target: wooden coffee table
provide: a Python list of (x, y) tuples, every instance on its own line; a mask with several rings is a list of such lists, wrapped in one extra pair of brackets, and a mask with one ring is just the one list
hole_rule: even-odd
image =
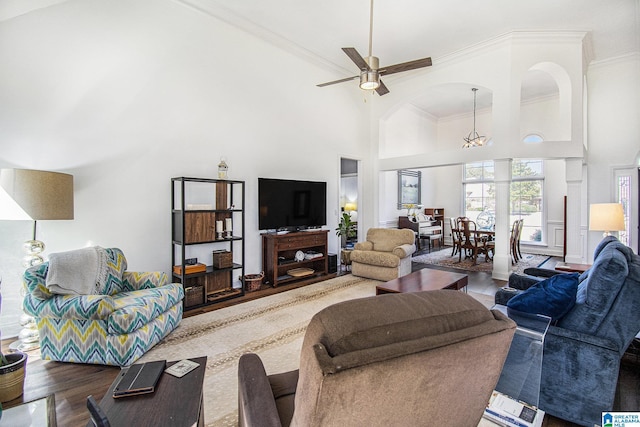
[(467, 287), (468, 283), (468, 274), (456, 273), (434, 269), (425, 268), (377, 286), (376, 287), (376, 295), (391, 293), (401, 293), (448, 289), (460, 290)]
[[(181, 378), (178, 378), (166, 373), (162, 374), (153, 393), (115, 399), (111, 396), (115, 387), (126, 372), (126, 367), (117, 377), (99, 404), (109, 420), (111, 427), (128, 426), (200, 426), (204, 426), (203, 387), (207, 356), (189, 359), (200, 364), (198, 367)], [(94, 427), (90, 420), (86, 427)], [(168, 362), (167, 367), (171, 365), (177, 362)]]

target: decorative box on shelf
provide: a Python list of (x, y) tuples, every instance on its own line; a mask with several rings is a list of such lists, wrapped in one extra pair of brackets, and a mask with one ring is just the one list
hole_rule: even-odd
[(223, 250), (214, 250), (213, 253), (213, 267), (220, 269), (224, 268), (228, 268), (233, 266), (233, 259), (232, 252)]
[(185, 292), (185, 306), (188, 307), (203, 304), (204, 302), (204, 286), (192, 286), (188, 287), (184, 290)]
[[(185, 274), (191, 274), (201, 272), (205, 272), (206, 270), (206, 265), (201, 263), (196, 263), (198, 264), (190, 265), (185, 265)], [(182, 266), (176, 264), (173, 268), (173, 272), (176, 274), (182, 274)]]

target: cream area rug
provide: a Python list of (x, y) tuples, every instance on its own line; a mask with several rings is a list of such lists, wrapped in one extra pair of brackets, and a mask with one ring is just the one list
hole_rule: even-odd
[[(263, 361), (268, 375), (298, 369), (302, 341), (307, 325), (313, 315), (325, 307), (341, 301), (375, 295), (375, 286), (383, 282), (355, 277), (349, 274), (325, 281), (184, 319), (176, 330), (141, 358), (139, 362), (158, 360), (175, 360), (204, 356), (208, 356), (204, 384), (204, 406), (205, 426), (237, 426), (237, 367), (239, 357), (245, 353), (257, 353)], [(493, 299), (485, 295), (468, 292), (487, 306), (492, 305)]]
[[(413, 257), (412, 262), (446, 267), (470, 271), (491, 272), (494, 264), (490, 261), (485, 261), (484, 254), (478, 257), (476, 265), (473, 265), (472, 258), (467, 258), (463, 255), (460, 260), (458, 254), (452, 256), (452, 249), (446, 247), (441, 250), (435, 251), (430, 253), (418, 255)], [(522, 273), (524, 269), (531, 267), (537, 267), (545, 263), (550, 257), (546, 255), (542, 255), (523, 253), (523, 257), (516, 264), (512, 264), (512, 272)]]

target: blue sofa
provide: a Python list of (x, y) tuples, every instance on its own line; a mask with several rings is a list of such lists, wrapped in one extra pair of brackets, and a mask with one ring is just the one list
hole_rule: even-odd
[[(575, 304), (566, 315), (556, 321), (549, 329), (544, 342), (540, 398), (540, 408), (552, 415), (582, 425), (601, 425), (601, 412), (612, 411), (621, 357), (640, 330), (640, 257), (614, 237), (608, 236), (598, 245), (594, 253), (594, 263), (590, 269), (580, 275)], [(550, 276), (559, 273), (548, 270), (528, 269), (526, 273), (544, 277), (513, 274), (509, 279), (509, 287), (498, 291), (495, 303), (507, 304), (508, 299)], [(618, 408), (622, 410), (633, 410), (638, 408)]]

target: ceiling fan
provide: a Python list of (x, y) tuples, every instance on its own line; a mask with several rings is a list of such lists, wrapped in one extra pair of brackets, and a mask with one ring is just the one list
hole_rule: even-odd
[(370, 13), (369, 47), (368, 56), (364, 59), (354, 47), (341, 48), (345, 53), (356, 65), (360, 70), (360, 74), (358, 75), (334, 81), (318, 84), (317, 88), (353, 80), (360, 78), (360, 88), (364, 90), (375, 90), (381, 96), (389, 92), (388, 88), (384, 84), (379, 77), (386, 75), (427, 67), (432, 65), (432, 61), (430, 57), (415, 60), (398, 64), (383, 67), (379, 67), (379, 58), (372, 55), (373, 10), (373, 0), (371, 0)]

